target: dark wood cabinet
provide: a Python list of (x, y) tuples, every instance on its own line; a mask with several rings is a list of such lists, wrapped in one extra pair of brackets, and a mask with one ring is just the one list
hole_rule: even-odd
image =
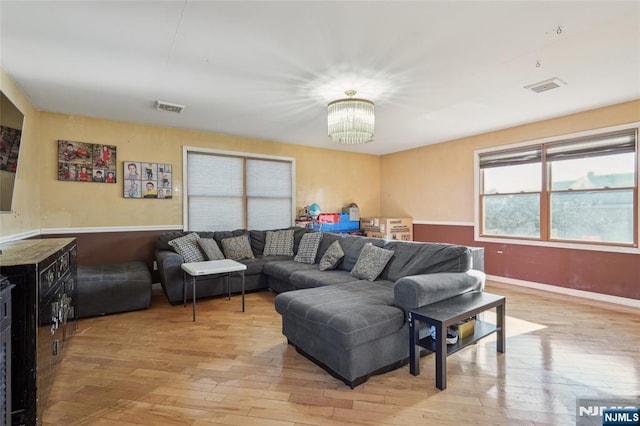
[(53, 238), (49, 239), (27, 240), (6, 243), (0, 246), (0, 273), (6, 276), (15, 287), (12, 293), (12, 321), (11, 336), (12, 352), (11, 367), (12, 425), (38, 425), (42, 423), (42, 413), (50, 392), (58, 365), (62, 359), (66, 342), (75, 328), (75, 314), (77, 310), (77, 250), (75, 238)]

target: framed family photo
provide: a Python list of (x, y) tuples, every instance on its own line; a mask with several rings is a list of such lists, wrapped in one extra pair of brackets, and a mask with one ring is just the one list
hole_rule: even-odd
[(58, 140), (58, 180), (67, 181), (109, 183), (116, 183), (117, 179), (116, 156), (116, 146), (63, 140)]
[(141, 198), (172, 199), (173, 172), (171, 164), (134, 161), (123, 161), (124, 177), (123, 182), (124, 198)]

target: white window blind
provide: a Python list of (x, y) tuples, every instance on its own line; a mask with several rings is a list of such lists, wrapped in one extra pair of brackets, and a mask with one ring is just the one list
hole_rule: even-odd
[(188, 226), (191, 231), (209, 231), (238, 229), (243, 227), (243, 194), (244, 190), (243, 177), (243, 159), (241, 158), (189, 152), (188, 157)]
[(256, 159), (247, 159), (246, 167), (247, 185), (247, 220), (249, 229), (272, 229), (290, 227), (293, 221), (292, 214), (292, 166), (291, 162)]

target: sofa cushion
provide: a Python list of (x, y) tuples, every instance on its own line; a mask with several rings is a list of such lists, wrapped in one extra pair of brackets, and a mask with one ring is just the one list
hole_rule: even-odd
[(253, 258), (239, 260), (240, 263), (244, 264), (248, 267), (245, 271), (245, 276), (261, 274), (264, 272), (264, 267), (269, 264), (276, 260), (288, 261), (292, 260), (290, 256), (270, 256), (266, 257), (261, 255), (259, 255)]
[(319, 271), (325, 271), (335, 269), (343, 259), (344, 253), (342, 249), (339, 241), (334, 241), (324, 254), (319, 263)]
[(345, 283), (327, 287), (307, 289), (282, 293), (276, 296), (275, 301), (276, 311), (298, 323), (303, 323), (316, 335), (326, 341), (345, 349), (349, 349), (394, 333), (404, 326), (405, 318), (404, 312), (400, 308), (393, 306), (393, 283), (382, 280), (373, 282), (359, 281)]
[(368, 280), (373, 281), (380, 275), (387, 264), (394, 254), (393, 251), (374, 246), (368, 242), (362, 250), (356, 263), (350, 273), (355, 277)]
[(315, 263), (316, 256), (320, 242), (322, 238), (322, 233), (316, 232), (314, 233), (307, 233), (302, 236), (294, 261), (302, 263), (313, 264)]
[(237, 260), (246, 259), (250, 259), (255, 257), (251, 249), (248, 235), (244, 234), (236, 237), (226, 238), (221, 241), (224, 254), (227, 259)]
[(220, 260), (225, 259), (224, 255), (220, 249), (216, 241), (212, 238), (198, 238), (197, 243), (207, 259), (208, 260)]
[(266, 240), (263, 252), (263, 256), (293, 256), (294, 230), (290, 228), (289, 230), (267, 231), (266, 236)]
[(191, 233), (184, 236), (176, 238), (168, 242), (169, 245), (174, 248), (176, 252), (182, 256), (185, 262), (197, 262), (206, 260), (204, 255), (197, 243), (199, 237), (197, 233)]
[(457, 245), (437, 243), (432, 243), (426, 244), (413, 242), (395, 241), (385, 243), (384, 248), (394, 251), (395, 254), (386, 267), (381, 276), (383, 278), (394, 282), (403, 277), (408, 276), (444, 272), (465, 272), (471, 268), (471, 255), (469, 249), (463, 246)]
[(303, 269), (293, 272), (289, 278), (290, 285), (296, 289), (300, 289), (320, 287), (348, 282), (357, 281), (358, 279), (353, 277), (348, 271), (338, 270), (319, 271), (321, 270), (314, 268), (312, 269)]
[(341, 246), (344, 252), (344, 258), (342, 262), (339, 266), (340, 269), (347, 271), (351, 271), (355, 265), (365, 244), (370, 243), (375, 246), (380, 247), (384, 246), (385, 240), (377, 238), (373, 238), (356, 236), (347, 236), (340, 239)]
[(290, 277), (294, 272), (304, 270), (317, 270), (317, 265), (308, 264), (292, 261), (270, 261), (264, 265), (263, 273), (278, 280), (290, 284)]

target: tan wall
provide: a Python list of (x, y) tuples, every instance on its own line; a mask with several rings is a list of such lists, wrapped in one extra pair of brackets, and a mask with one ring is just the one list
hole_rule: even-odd
[[(380, 173), (378, 156), (351, 153), (209, 133), (127, 123), (84, 117), (40, 112), (40, 149), (42, 230), (64, 228), (182, 225), (182, 153), (183, 145), (296, 158), (297, 177), (296, 182), (298, 207), (318, 202), (325, 212), (338, 210), (350, 202), (356, 202), (366, 214), (377, 215), (380, 210), (379, 189)], [(108, 144), (117, 146), (118, 184), (67, 182), (57, 180), (57, 143), (58, 139), (101, 144)], [(122, 184), (123, 173), (122, 160), (172, 163), (174, 170), (174, 196), (173, 200), (148, 199), (124, 199)]]
[(24, 234), (37, 234), (40, 229), (40, 214), (41, 214), (39, 181), (40, 177), (38, 143), (39, 133), (39, 113), (31, 102), (8, 74), (0, 67), (0, 89), (24, 115), (24, 123), (22, 135), (19, 161), (15, 182), (12, 212), (8, 213), (0, 213), (0, 240)]
[(415, 220), (453, 222), (474, 222), (474, 186), (473, 152), (478, 149), (503, 145), (633, 122), (640, 121), (640, 100), (634, 101), (530, 124), (392, 154), (381, 156), (381, 215), (386, 216), (410, 216)]

